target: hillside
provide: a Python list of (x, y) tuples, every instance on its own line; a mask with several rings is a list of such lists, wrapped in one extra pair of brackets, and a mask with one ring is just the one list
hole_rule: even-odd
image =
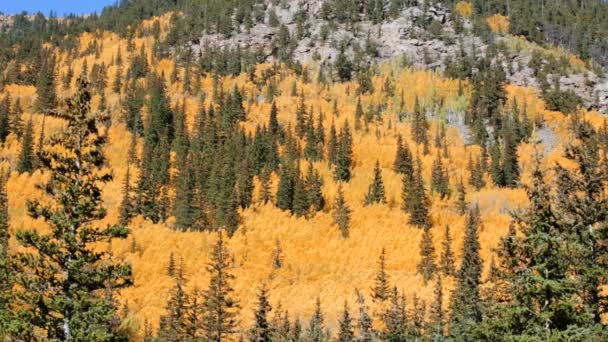
[[(49, 21), (44, 42), (25, 47), (31, 36), (13, 41), (19, 19), (6, 26), (1, 47), (13, 47), (1, 59), (0, 158), (6, 174), (9, 256), (30, 252), (17, 233), (25, 229), (50, 232), (52, 227), (28, 211), (28, 201), (39, 199), (46, 203), (53, 199), (35, 184), (49, 181), (53, 165), (44, 165), (44, 156), (57, 150), (52, 137), (66, 130), (66, 120), (55, 116), (56, 108), (68, 111), (65, 100), (80, 93), (78, 76), (91, 81), (92, 111), (109, 115), (100, 123), (100, 136), (108, 133), (104, 151), (113, 179), (100, 187), (107, 216), (93, 221), (101, 226), (124, 223), (131, 231), (127, 238), (87, 247), (107, 253), (102, 262), (130, 263), (133, 284), (112, 293), (119, 331), (128, 340), (195, 340), (203, 334), (198, 330), (188, 333), (171, 327), (182, 318), (175, 313), (178, 288), (190, 301), (209, 287), (210, 273), (207, 266), (221, 231), (231, 263), (232, 285), (240, 306), (237, 322), (227, 340), (250, 339), (249, 330), (260, 319), (258, 291), (264, 283), (273, 309), (268, 317), (278, 335), (275, 314), (279, 306), (288, 312), (292, 324), (297, 316), (304, 328), (303, 340), (313, 339), (311, 331), (318, 298), (324, 315), (324, 327), (334, 339), (342, 332), (344, 302), (347, 301), (356, 321), (365, 315), (371, 316), (370, 340), (390, 340), (385, 312), (392, 301), (372, 299), (377, 293), (379, 259), (384, 250), (390, 288), (394, 286), (408, 305), (408, 335), (399, 335), (395, 341), (413, 338), (471, 340), (470, 331), (447, 319), (465, 282), (469, 240), (478, 240), (480, 261), (477, 293), (490, 331), (492, 310), (517, 296), (501, 287), (507, 268), (503, 240), (510, 227), (519, 226), (518, 237), (527, 237), (536, 221), (526, 221), (530, 205), (541, 212), (535, 196), (538, 167), (551, 188), (551, 202), (562, 217), (556, 227), (579, 227), (566, 208), (571, 203), (560, 187), (568, 173), (580, 172), (570, 146), (588, 145), (582, 132), (592, 131), (597, 161), (598, 193), (590, 190), (581, 211), (599, 209), (588, 230), (597, 230), (599, 267), (604, 267), (608, 83), (600, 61), (509, 33), (509, 20), (501, 8), (491, 12), (475, 3), (425, 4), (388, 0), (378, 19), (366, 8), (354, 23), (327, 8), (326, 1), (245, 1), (262, 19), (249, 24), (235, 4), (235, 32), (207, 32), (189, 21), (196, 2), (164, 7), (150, 1), (150, 12), (134, 21), (125, 34), (103, 20), (121, 10), (125, 16), (138, 4), (137, 0), (107, 11), (98, 18), (64, 18), (57, 28)], [(438, 268), (445, 248), (445, 228), (449, 226), (457, 272), (447, 274)], [(581, 248), (567, 259), (572, 273), (564, 278), (578, 279), (577, 267), (587, 253)], [(556, 341), (572, 333), (569, 328), (587, 327), (583, 318), (565, 327), (553, 327)], [(578, 340), (606, 332), (601, 316)], [(428, 278), (420, 271), (425, 251), (436, 264)], [(0, 303), (17, 311), (25, 305), (11, 296), (0, 296)], [(27, 326), (43, 341), (52, 330), (33, 323)], [(437, 279), (442, 276), (443, 301), (437, 308)], [(399, 164), (399, 147), (407, 146), (409, 156)], [(445, 326), (436, 329), (438, 312), (446, 316)], [(335, 208), (341, 193), (349, 209)], [(382, 191), (370, 186), (381, 173)], [(572, 307), (588, 305), (574, 294)], [(353, 322), (357, 336), (366, 328)], [(594, 288), (606, 286), (602, 274)], [(98, 27), (90, 32), (82, 32), (79, 26)], [(517, 257), (527, 261), (524, 246)], [(547, 235), (561, 238), (558, 228)], [(24, 290), (17, 281), (11, 288)], [(212, 9), (216, 1), (203, 2)]]

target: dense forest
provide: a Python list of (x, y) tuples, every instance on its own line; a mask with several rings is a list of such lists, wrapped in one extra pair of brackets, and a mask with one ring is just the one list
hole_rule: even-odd
[[(506, 341), (600, 341), (608, 339), (608, 119), (571, 89), (562, 89), (560, 79), (581, 71), (601, 78), (608, 63), (608, 5), (603, 1), (480, 1), (342, 0), (309, 1), (125, 0), (94, 15), (61, 17), (19, 14), (0, 30), (0, 338), (9, 341)], [(381, 62), (371, 32), (359, 43), (330, 37), (343, 27), (356, 32), (362, 24), (384, 24), (416, 10), (416, 40), (451, 40), (454, 33), (457, 56), (441, 61), (442, 68), (421, 68), (405, 56)], [(201, 45), (201, 34), (227, 41), (259, 24), (273, 31), (269, 49), (244, 49), (237, 44)], [(507, 39), (521, 39), (529, 49), (528, 64), (537, 86), (518, 86), (507, 81), (513, 73)], [(338, 52), (333, 59), (304, 62), (297, 58), (299, 41), (319, 39)], [(310, 32), (315, 19), (324, 24), (325, 39)], [(426, 12), (448, 12), (447, 28)], [(294, 15), (289, 26), (283, 21), (287, 12)]]

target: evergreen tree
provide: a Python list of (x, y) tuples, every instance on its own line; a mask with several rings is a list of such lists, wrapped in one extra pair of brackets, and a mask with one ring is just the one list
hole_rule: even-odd
[(430, 324), (431, 331), (429, 331), (431, 337), (433, 341), (444, 341), (444, 330), (445, 320), (443, 306), (443, 286), (442, 279), (441, 275), (438, 274), (434, 290), (434, 301), (431, 307), (431, 311)]
[(457, 191), (458, 195), (457, 200), (457, 205), (458, 213), (463, 216), (466, 212), (468, 208), (468, 204), (466, 200), (466, 192), (462, 177), (461, 177), (459, 182), (457, 185)]
[(34, 141), (33, 140), (33, 124), (31, 118), (27, 125), (22, 139), (22, 143), (21, 150), (19, 156), (19, 160), (17, 166), (17, 170), (19, 173), (23, 173), (27, 172), (30, 173), (34, 171), (35, 163), (35, 158), (33, 148)]
[(327, 148), (327, 159), (330, 166), (336, 165), (336, 161), (338, 152), (338, 139), (334, 123), (332, 122), (330, 129), (329, 138), (328, 137)]
[(348, 238), (349, 234), (350, 222), (351, 210), (346, 202), (342, 188), (342, 184), (339, 185), (336, 198), (334, 204), (332, 212), (333, 219), (335, 224), (340, 228), (341, 234), (343, 238)]
[(165, 308), (167, 314), (160, 317), (160, 324), (158, 336), (160, 340), (164, 341), (177, 342), (182, 341), (186, 338), (187, 330), (187, 309), (188, 297), (184, 289), (185, 281), (183, 273), (183, 266), (180, 266), (175, 275), (175, 285), (171, 292)]
[(467, 219), (463, 249), (460, 268), (457, 275), (457, 284), (452, 296), (450, 306), (451, 317), (450, 320), (450, 334), (453, 338), (465, 341), (474, 341), (473, 332), (474, 327), (481, 322), (482, 316), (482, 302), (480, 296), (480, 290), (482, 266), (482, 261), (479, 254), (480, 246), (478, 234), (480, 223), (479, 207), (474, 209), (470, 210)]
[(420, 244), (420, 253), (421, 259), (417, 267), (418, 273), (422, 275), (424, 280), (425, 284), (432, 279), (437, 268), (435, 261), (435, 250), (431, 233), (430, 228), (426, 227), (424, 230)]
[(485, 186), (484, 171), (481, 160), (478, 160), (474, 163), (470, 154), (469, 159), (468, 168), (470, 171), (469, 183), (478, 191), (482, 189)]
[(133, 80), (128, 83), (125, 93), (125, 97), (122, 104), (123, 117), (130, 132), (141, 136), (144, 132), (144, 127), (141, 113), (141, 109), (144, 103), (144, 94), (142, 90), (138, 85), (137, 80)]
[(304, 185), (306, 190), (307, 196), (307, 204), (315, 211), (320, 211), (324, 209), (325, 205), (325, 199), (322, 192), (323, 182), (323, 178), (319, 173), (314, 167), (312, 163), (309, 163), (307, 174), (304, 180)]
[(372, 324), (373, 323), (372, 319), (367, 312), (367, 308), (366, 308), (363, 294), (357, 291), (356, 293), (359, 306), (359, 315), (358, 328), (359, 336), (357, 337), (357, 341), (364, 341), (369, 342), (374, 341), (375, 333)]
[(128, 163), (123, 185), (122, 194), (122, 198), (120, 206), (120, 210), (119, 219), (120, 224), (124, 225), (128, 224), (130, 220), (135, 209), (132, 202), (131, 189), (131, 175), (130, 166)]
[(14, 132), (18, 136), (16, 137), (22, 138), (24, 132), (23, 129), (23, 124), (22, 120), (23, 110), (20, 98), (17, 98), (15, 101), (12, 112), (12, 116), (10, 122), (10, 131)]
[(418, 144), (428, 145), (428, 133), (429, 125), (425, 114), (420, 106), (418, 98), (416, 96), (415, 102), (411, 128), (413, 140)]
[(10, 117), (10, 102), (7, 100), (9, 96), (6, 96), (0, 104), (0, 143), (4, 143), (11, 132)]
[(277, 197), (276, 204), (278, 208), (287, 211), (293, 210), (293, 205), (295, 188), (294, 171), (291, 170), (290, 167), (285, 167), (281, 170), (277, 192), (276, 199)]
[(310, 319), (309, 324), (307, 328), (305, 333), (305, 337), (306, 341), (315, 342), (324, 342), (330, 340), (325, 331), (324, 322), (324, 317), (321, 306), (320, 298), (317, 296), (315, 307), (315, 311)]
[(390, 342), (398, 342), (407, 340), (408, 334), (407, 319), (408, 321), (405, 297), (406, 296), (400, 295), (396, 287), (393, 287), (390, 296), (390, 303), (387, 310), (383, 313), (382, 318), (386, 329), (383, 335), (383, 340)]
[(348, 121), (345, 121), (344, 125), (340, 133), (339, 138), (339, 142), (336, 157), (336, 165), (334, 171), (334, 178), (338, 181), (349, 182), (352, 176), (353, 153), (352, 148), (352, 138)]
[(38, 111), (45, 113), (55, 108), (57, 102), (57, 98), (55, 86), (55, 58), (51, 50), (47, 49), (43, 49), (41, 58), (43, 64), (41, 64), (36, 84), (37, 96), (35, 106)]
[(403, 203), (403, 209), (405, 212), (410, 214), (409, 223), (419, 227), (430, 227), (431, 223), (429, 215), (429, 200), (426, 195), (424, 187), (424, 182), (422, 178), (422, 173), (421, 169), (422, 167), (420, 158), (418, 156), (417, 161), (417, 165), (412, 180), (405, 176), (403, 178), (403, 189), (402, 193)]
[(353, 328), (352, 319), (349, 312), (348, 304), (349, 303), (345, 302), (343, 312), (341, 317), (339, 323), (338, 342), (354, 342), (355, 338)]
[(414, 167), (413, 164), (412, 155), (407, 144), (403, 142), (401, 135), (398, 135), (397, 140), (397, 151), (394, 163), (393, 168), (395, 172), (410, 178), (413, 176), (413, 171)]
[(78, 92), (68, 103), (67, 113), (55, 112), (50, 114), (66, 122), (66, 128), (40, 156), (42, 167), (50, 172), (50, 181), (42, 186), (49, 198), (48, 202), (35, 200), (29, 201), (28, 208), (31, 217), (43, 219), (49, 224), (51, 231), (48, 235), (35, 230), (25, 230), (17, 232), (17, 240), (25, 249), (16, 258), (16, 279), (17, 283), (15, 308), (27, 319), (25, 325), (14, 336), (26, 340), (31, 339), (35, 327), (46, 331), (47, 338), (54, 340), (88, 340), (107, 341), (119, 339), (119, 335), (113, 322), (116, 318), (114, 304), (110, 297), (102, 295), (104, 289), (111, 292), (131, 284), (131, 268), (127, 265), (108, 262), (109, 252), (92, 247), (116, 238), (125, 238), (129, 232), (126, 227), (117, 225), (99, 229), (93, 225), (107, 214), (102, 205), (100, 185), (112, 179), (111, 173), (104, 171), (105, 159), (102, 151), (107, 138), (97, 130), (104, 118), (90, 113), (91, 96), (88, 83), (81, 79), (78, 84)]
[(431, 186), (432, 190), (436, 192), (440, 195), (441, 199), (449, 197), (451, 192), (449, 186), (449, 178), (447, 170), (444, 168), (441, 156), (438, 150), (437, 156), (433, 163), (432, 170)]
[(413, 310), (411, 314), (412, 322), (411, 331), (411, 335), (414, 340), (419, 340), (423, 338), (425, 333), (426, 306), (426, 302), (420, 299), (416, 293), (414, 293), (412, 307)]
[(234, 290), (231, 284), (235, 277), (230, 273), (231, 262), (231, 258), (221, 231), (214, 246), (210, 258), (210, 262), (207, 267), (210, 277), (209, 289), (203, 293), (203, 317), (202, 324), (206, 339), (210, 341), (219, 342), (229, 339), (236, 333), (237, 324), (237, 313), (239, 306), (237, 302), (232, 296)]
[(389, 276), (386, 271), (386, 252), (384, 248), (383, 248), (380, 255), (378, 263), (378, 270), (375, 279), (375, 284), (372, 288), (372, 293), (371, 297), (374, 302), (381, 303), (385, 302), (389, 297), (390, 293)]
[(450, 232), (450, 228), (449, 225), (446, 225), (444, 237), (442, 244), (442, 249), (439, 268), (445, 276), (452, 276), (456, 275), (455, 260), (454, 255), (452, 251), (452, 240)]
[(271, 326), (268, 317), (269, 312), (273, 310), (269, 302), (268, 295), (268, 290), (265, 284), (262, 284), (259, 290), (258, 297), (258, 303), (256, 308), (254, 312), (254, 318), (255, 316), (254, 325), (250, 332), (250, 336), (249, 340), (252, 342), (270, 342), (272, 335)]
[(383, 204), (386, 203), (384, 184), (382, 178), (382, 171), (381, 171), (379, 162), (377, 159), (374, 169), (374, 179), (370, 185), (364, 201), (365, 205), (370, 205), (379, 203)]

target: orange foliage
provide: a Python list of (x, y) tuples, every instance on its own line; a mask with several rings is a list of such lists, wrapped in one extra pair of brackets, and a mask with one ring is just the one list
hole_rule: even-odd
[(454, 10), (457, 13), (461, 16), (465, 18), (470, 18), (473, 12), (473, 6), (470, 2), (466, 1), (460, 1), (455, 5)]
[[(387, 267), (392, 283), (404, 291), (410, 299), (415, 292), (428, 302), (432, 297), (432, 284), (425, 285), (416, 271), (421, 230), (407, 225), (407, 217), (401, 210), (401, 178), (392, 171), (397, 135), (401, 134), (416, 154), (419, 150), (410, 137), (410, 124), (396, 119), (403, 93), (405, 113), (412, 112), (416, 96), (422, 106), (435, 113), (431, 121), (430, 138), (448, 110), (458, 110), (465, 100), (458, 95), (458, 81), (444, 78), (435, 72), (400, 68), (394, 63), (386, 63), (372, 80), (375, 92), (361, 96), (363, 108), (382, 103), (389, 104), (380, 121), (354, 133), (354, 179), (344, 186), (345, 198), (353, 210), (350, 238), (343, 240), (327, 209), (308, 220), (296, 218), (269, 205), (256, 205), (242, 212), (242, 225), (228, 244), (235, 257), (236, 293), (242, 304), (243, 328), (251, 322), (257, 284), (267, 282), (272, 303), (282, 302), (291, 312), (307, 319), (313, 308), (314, 298), (320, 296), (329, 326), (335, 327), (344, 299), (354, 302), (354, 289), (368, 293), (372, 284), (380, 249), (387, 248)], [(205, 267), (210, 249), (216, 237), (212, 233), (176, 232), (170, 229), (171, 220), (165, 224), (154, 224), (137, 217), (131, 225), (133, 235), (128, 241), (114, 242), (113, 251), (116, 258), (125, 259), (133, 264), (135, 284), (120, 294), (122, 304), (128, 305), (131, 318), (140, 329), (145, 318), (157, 326), (173, 282), (165, 272), (170, 253), (183, 260), (188, 288), (206, 288), (208, 279)], [(323, 112), (326, 131), (333, 122), (338, 128), (347, 120), (353, 125), (356, 102), (356, 82), (322, 85), (315, 82), (304, 84), (293, 73), (283, 70), (276, 80), (280, 94), (275, 98), (279, 111), (278, 119), (283, 124), (294, 123), (298, 97), (289, 96), (295, 81), (298, 92), (303, 91), (308, 108), (312, 107), (316, 117)], [(491, 185), (479, 192), (467, 186), (467, 201), (481, 205), (483, 228), (480, 233), (482, 259), (488, 264), (493, 249), (507, 230), (510, 220), (509, 211), (526, 205), (527, 199), (524, 190), (495, 189)], [(113, 223), (117, 219), (130, 135), (120, 122), (119, 97), (108, 89), (105, 95), (114, 119), (106, 152), (116, 179), (104, 187), (104, 200), (109, 213), (105, 221)], [(12, 231), (26, 227), (43, 228), (41, 224), (27, 217), (25, 201), (37, 193), (32, 186), (44, 176), (37, 172), (31, 176), (13, 174), (8, 181)], [(439, 252), (445, 225), (450, 224), (455, 244), (452, 248), (459, 254), (464, 233), (464, 218), (455, 211), (455, 198), (447, 200), (431, 197), (434, 242)], [(237, 86), (244, 90), (248, 121), (242, 124), (248, 131), (268, 122), (270, 103), (255, 100), (265, 91), (251, 82), (247, 75), (220, 79), (220, 85), (225, 91)], [(520, 109), (525, 102), (530, 118), (542, 117), (559, 138), (567, 137), (567, 121), (561, 113), (548, 111), (536, 92), (531, 89), (508, 85), (507, 91), (510, 102), (517, 98)], [(450, 159), (446, 161), (452, 186), (462, 177), (466, 180), (469, 175), (467, 164), (469, 154), (478, 155), (479, 148), (466, 146), (457, 129), (448, 126)], [(127, 42), (114, 34), (103, 33), (99, 42), (103, 49), (98, 60), (91, 56), (67, 60), (67, 56), (61, 56), (60, 75), (66, 71), (68, 63), (79, 73), (85, 58), (89, 66), (103, 62), (109, 66), (120, 48), (124, 59), (128, 61)], [(373, 176), (373, 168), (377, 159), (382, 168), (388, 204), (364, 207), (362, 201)], [(14, 97), (20, 96), (26, 112), (24, 118), (33, 117), (39, 134), (41, 116), (33, 114), (34, 88), (9, 85), (3, 89)], [(181, 92), (181, 84), (167, 87), (173, 104), (186, 100), (188, 123), (193, 122), (200, 100)], [(338, 190), (327, 163), (315, 163), (325, 182), (323, 191), (330, 206)], [(524, 183), (528, 178), (536, 145), (531, 143), (521, 146), (519, 151)], [(285, 256), (285, 266), (277, 271), (272, 268), (271, 253), (276, 240), (280, 240)], [(20, 148), (16, 138), (11, 135), (0, 156), (14, 164)], [(153, 70), (168, 77), (174, 66), (170, 59), (152, 62)], [(508, 17), (494, 16), (487, 20), (494, 30), (508, 31)], [(428, 184), (435, 152), (433, 148), (429, 155), (422, 156), (423, 174)], [(145, 44), (149, 55), (154, 42), (151, 37), (135, 38), (135, 54)], [(395, 87), (394, 96), (389, 97), (380, 89), (388, 76)], [(213, 79), (206, 76), (200, 85), (206, 94), (213, 94)], [(558, 160), (561, 150), (559, 146), (547, 154), (546, 163)], [(58, 129), (62, 123), (46, 119), (47, 135)], [(86, 32), (80, 39), (82, 50), (96, 37)], [(470, 3), (461, 1), (457, 6), (466, 17)], [(586, 114), (599, 126), (599, 113)], [(163, 30), (167, 28), (169, 16), (160, 19)], [(109, 67), (109, 81), (118, 69), (113, 65)], [(338, 105), (338, 115), (332, 115), (334, 99)], [(463, 84), (464, 98), (469, 96), (468, 84)], [(271, 65), (260, 65), (257, 71), (258, 75)], [(73, 90), (59, 92), (60, 96), (68, 96)], [(310, 64), (310, 74), (314, 76), (316, 67)], [(447, 280), (446, 289), (453, 287), (452, 281)]]
[(487, 18), (486, 20), (489, 26), (493, 32), (504, 34), (504, 33), (508, 33), (509, 29), (509, 17), (497, 14)]

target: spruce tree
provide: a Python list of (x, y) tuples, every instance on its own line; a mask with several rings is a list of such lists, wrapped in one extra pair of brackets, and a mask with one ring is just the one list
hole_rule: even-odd
[(7, 101), (8, 97), (7, 95), (0, 104), (0, 143), (4, 143), (11, 132), (10, 117), (10, 103), (11, 102)]
[(437, 268), (435, 261), (435, 250), (431, 232), (429, 227), (423, 229), (424, 231), (420, 243), (420, 253), (421, 259), (417, 266), (418, 273), (422, 275), (424, 280), (425, 284), (432, 279)]
[(442, 249), (439, 268), (444, 275), (445, 276), (456, 276), (455, 259), (452, 249), (452, 240), (449, 225), (446, 225), (443, 242), (442, 243)]
[(403, 190), (402, 188), (403, 209), (405, 212), (410, 214), (409, 223), (419, 227), (430, 227), (431, 223), (429, 215), (429, 209), (428, 207), (430, 203), (425, 191), (421, 168), (422, 168), (420, 157), (417, 157), (417, 165), (413, 177), (410, 179), (404, 175), (403, 180)]
[(33, 148), (34, 141), (33, 132), (33, 124), (31, 118), (27, 125), (22, 139), (22, 143), (21, 150), (19, 156), (19, 160), (17, 166), (17, 170), (19, 173), (23, 173), (27, 172), (30, 173), (34, 171), (35, 163), (35, 158)]
[(306, 341), (315, 342), (325, 342), (329, 340), (329, 335), (328, 337), (325, 331), (324, 320), (324, 316), (322, 311), (320, 298), (317, 297), (315, 305), (315, 310), (310, 320), (307, 328), (305, 333), (305, 337)]
[(421, 107), (417, 96), (415, 102), (411, 128), (413, 140), (418, 144), (428, 145), (428, 133), (429, 125), (427, 121), (426, 116)]
[(100, 228), (94, 224), (106, 216), (101, 197), (101, 185), (111, 180), (112, 176), (104, 167), (106, 160), (102, 151), (107, 138), (97, 130), (104, 118), (90, 112), (91, 96), (88, 83), (81, 79), (75, 96), (68, 102), (67, 111), (51, 112), (53, 116), (66, 122), (65, 130), (54, 138), (49, 148), (44, 150), (40, 157), (42, 168), (50, 172), (50, 180), (42, 186), (48, 196), (48, 201), (32, 200), (27, 204), (30, 217), (45, 220), (52, 232), (44, 234), (36, 230), (22, 230), (17, 233), (17, 242), (25, 248), (16, 258), (16, 281), (18, 285), (15, 296), (19, 314), (26, 314), (28, 327), (14, 336), (29, 340), (35, 327), (46, 331), (47, 338), (53, 340), (114, 340), (120, 337), (113, 323), (116, 316), (114, 304), (107, 296), (102, 295), (104, 289), (110, 292), (131, 285), (131, 269), (128, 265), (108, 262), (109, 252), (98, 248), (103, 242), (108, 242), (115, 238), (124, 238), (129, 234), (126, 227), (118, 225)]
[(339, 324), (339, 330), (337, 338), (339, 342), (354, 342), (355, 338), (353, 328), (352, 320), (351, 316), (349, 312), (348, 303), (345, 301), (343, 312), (340, 319)]
[(230, 255), (223, 235), (220, 231), (218, 235), (218, 239), (213, 248), (207, 270), (210, 276), (209, 288), (203, 293), (203, 317), (202, 324), (206, 339), (210, 341), (219, 342), (228, 340), (236, 333), (237, 323), (237, 317), (239, 306), (237, 301), (232, 297), (234, 290), (231, 284), (235, 278), (230, 272), (230, 268), (232, 264)]
[(271, 326), (268, 317), (269, 312), (273, 310), (269, 302), (268, 295), (268, 291), (266, 284), (262, 284), (258, 292), (258, 299), (257, 306), (254, 312), (254, 326), (251, 328), (249, 341), (254, 342), (270, 342), (272, 335)]
[(445, 316), (443, 306), (443, 286), (442, 279), (441, 275), (438, 274), (434, 290), (434, 300), (431, 306), (430, 319), (430, 328), (429, 335), (433, 341), (443, 341), (444, 339)]
[(397, 140), (397, 151), (395, 159), (393, 166), (394, 171), (397, 173), (412, 178), (414, 169), (412, 155), (407, 144), (403, 142), (401, 135), (398, 135)]
[(350, 222), (351, 210), (346, 202), (342, 188), (342, 184), (339, 185), (336, 198), (334, 204), (332, 212), (333, 219), (335, 224), (340, 228), (341, 234), (343, 238), (348, 238), (349, 234)]
[(359, 336), (357, 337), (357, 341), (361, 341), (370, 342), (374, 341), (375, 337), (375, 332), (373, 328), (373, 321), (367, 312), (367, 308), (365, 302), (363, 294), (356, 290), (357, 299), (359, 306), (359, 311), (358, 330)]
[(375, 284), (372, 288), (372, 294), (371, 296), (373, 301), (378, 303), (382, 303), (389, 299), (390, 291), (389, 276), (386, 270), (386, 252), (384, 248), (383, 248), (379, 257), (378, 266), (378, 270), (375, 279)]
[(482, 261), (479, 254), (480, 246), (478, 233), (480, 224), (480, 217), (479, 208), (475, 207), (469, 211), (467, 218), (463, 248), (460, 267), (457, 276), (457, 284), (451, 298), (450, 309), (451, 314), (450, 321), (450, 335), (454, 338), (459, 340), (470, 341), (474, 340), (473, 333), (475, 326), (481, 322), (482, 316), (482, 302), (480, 296), (480, 291), (482, 266)]
[(397, 287), (393, 287), (389, 298), (390, 302), (389, 306), (382, 316), (382, 320), (386, 328), (383, 337), (384, 340), (390, 342), (398, 342), (407, 340), (408, 336), (408, 320), (405, 296), (399, 294)]
[(382, 204), (386, 203), (384, 184), (382, 178), (382, 173), (379, 162), (377, 159), (374, 169), (374, 179), (370, 185), (364, 201), (365, 205), (369, 205), (381, 203)]
[(466, 200), (466, 193), (465, 186), (461, 177), (459, 182), (457, 185), (457, 195), (458, 193), (457, 202), (457, 207), (458, 213), (463, 216), (466, 212), (468, 208), (468, 204)]
[(309, 207), (313, 210), (317, 212), (323, 210), (325, 206), (325, 199), (322, 192), (323, 184), (323, 178), (319, 173), (314, 167), (312, 163), (309, 163), (307, 174), (304, 180), (304, 185), (306, 190), (307, 196), (307, 202)]
[(183, 266), (180, 266), (177, 271), (174, 277), (175, 285), (171, 292), (165, 308), (167, 314), (160, 317), (160, 324), (158, 336), (160, 340), (164, 341), (175, 342), (183, 341), (186, 337), (187, 331), (187, 305), (189, 300), (184, 288), (185, 284), (185, 281), (183, 273)]
[(328, 137), (327, 148), (327, 157), (328, 163), (330, 167), (334, 165), (336, 165), (336, 161), (338, 152), (338, 139), (334, 123), (332, 122), (330, 129), (329, 138)]
[(50, 49), (43, 49), (42, 54), (42, 63), (39, 72), (36, 84), (37, 96), (35, 106), (37, 110), (43, 113), (46, 113), (55, 108), (57, 101), (57, 96), (55, 86), (55, 57)]
[(442, 159), (438, 150), (437, 156), (433, 163), (432, 168), (431, 189), (441, 196), (439, 198), (443, 199), (450, 196), (449, 179), (447, 171), (444, 167)]
[(336, 157), (336, 165), (334, 171), (334, 178), (338, 181), (349, 182), (352, 176), (353, 153), (352, 148), (352, 138), (348, 121), (345, 121), (344, 125), (340, 132), (338, 145)]
[(133, 214), (135, 208), (132, 201), (131, 188), (131, 175), (130, 166), (128, 163), (123, 185), (122, 194), (122, 198), (120, 206), (119, 220), (120, 224), (124, 225), (128, 224)]

